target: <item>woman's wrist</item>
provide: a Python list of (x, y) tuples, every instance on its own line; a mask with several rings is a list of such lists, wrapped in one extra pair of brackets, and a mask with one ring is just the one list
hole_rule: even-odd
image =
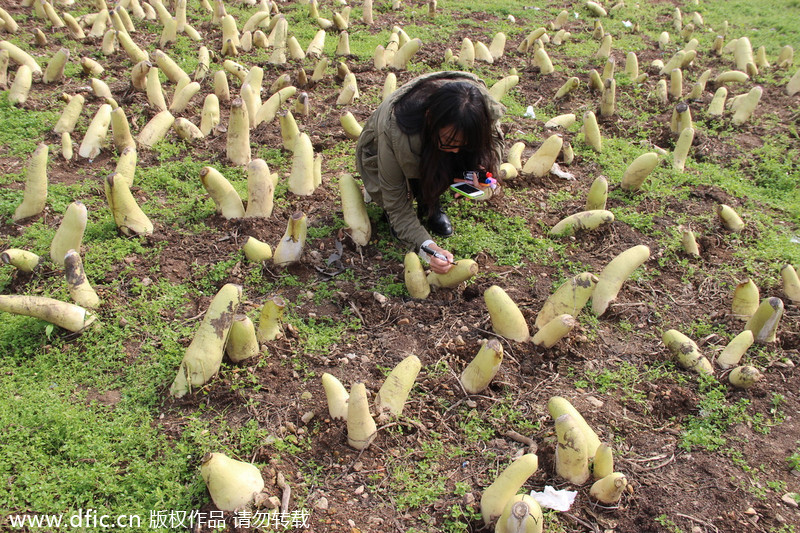
[(435, 246), (435, 242), (431, 239), (427, 239), (427, 240), (423, 242), (420, 246), (418, 250), (418, 254), (424, 262), (430, 263), (431, 256), (426, 251), (425, 253), (424, 248), (431, 248), (431, 244)]

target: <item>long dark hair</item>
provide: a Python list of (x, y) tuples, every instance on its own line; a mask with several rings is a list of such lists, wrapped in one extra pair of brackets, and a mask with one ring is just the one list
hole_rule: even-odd
[[(497, 164), (495, 152), (492, 145), (492, 122), (482, 93), (474, 84), (467, 81), (430, 80), (421, 84), (400, 99), (394, 106), (395, 117), (401, 131), (408, 135), (420, 133), (422, 137), (422, 151), (420, 165), (420, 202), (432, 210), (440, 197), (447, 189), (454, 179), (466, 170), (486, 169), (494, 172)], [(439, 131), (449, 126), (453, 128), (453, 137), (460, 136), (460, 149), (457, 154), (440, 150)], [(453, 139), (442, 139), (446, 145)]]

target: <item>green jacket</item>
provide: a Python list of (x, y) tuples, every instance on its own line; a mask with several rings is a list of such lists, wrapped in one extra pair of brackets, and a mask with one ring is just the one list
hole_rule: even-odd
[(503, 149), (503, 135), (498, 122), (506, 108), (489, 95), (485, 83), (478, 77), (470, 73), (446, 71), (423, 75), (408, 82), (392, 93), (376, 110), (365, 124), (357, 144), (357, 169), (371, 200), (385, 209), (391, 224), (400, 239), (414, 245), (417, 251), (421, 244), (431, 237), (418, 218), (413, 206), (413, 197), (408, 180), (420, 179), (419, 170), (421, 154), (421, 134), (407, 135), (402, 133), (396, 122), (394, 111), (394, 103), (419, 84), (431, 79), (450, 79), (471, 81), (481, 90), (486, 100), (490, 116), (494, 123), (493, 143), (498, 162), (502, 161)]

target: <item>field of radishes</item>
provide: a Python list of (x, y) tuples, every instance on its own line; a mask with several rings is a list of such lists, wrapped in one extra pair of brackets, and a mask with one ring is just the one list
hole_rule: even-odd
[[(40, 531), (339, 531), (796, 532), (800, 527), (800, 281), (800, 138), (799, 3), (795, 0), (560, 2), (454, 1), (24, 0), (0, 5), (0, 529)], [(457, 230), (445, 243), (462, 265), (459, 280), (434, 279), (391, 233), (379, 206), (363, 204), (354, 156), (359, 129), (390, 90), (421, 74), (443, 70), (475, 72), (505, 107), (502, 188), (486, 203), (445, 195), (444, 206)], [(519, 496), (547, 488), (576, 492), (566, 511)]]

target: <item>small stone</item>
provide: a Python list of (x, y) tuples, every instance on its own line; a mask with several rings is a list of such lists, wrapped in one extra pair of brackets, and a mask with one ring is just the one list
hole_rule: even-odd
[(753, 516), (757, 514), (757, 513), (754, 508), (750, 507), (744, 511), (744, 515), (745, 514), (749, 516)]
[(462, 336), (461, 335), (457, 335), (454, 340), (455, 344), (458, 346), (463, 346), (466, 344)]
[(800, 494), (796, 493), (786, 493), (781, 498), (783, 502), (791, 506), (791, 507), (798, 508), (800, 505), (798, 501), (800, 498)]
[(316, 414), (312, 411), (308, 411), (301, 417), (301, 421), (305, 424), (312, 420), (315, 415)]
[(152, 284), (152, 280), (148, 277), (144, 277), (146, 278), (142, 278), (141, 282), (142, 286), (146, 287)]
[(599, 408), (603, 407), (604, 403), (604, 402), (592, 396), (589, 396), (585, 399), (595, 407)]
[(329, 507), (329, 503), (327, 499), (328, 498), (322, 497), (317, 500), (313, 504), (315, 509), (322, 510), (327, 510)]
[(360, 461), (356, 461), (353, 465), (353, 470), (357, 472), (359, 472), (363, 470), (364, 466), (362, 462)]
[(470, 331), (470, 329), (468, 326), (464, 325), (460, 327), (460, 331), (466, 333)]
[(363, 492), (364, 494), (365, 487), (364, 485), (361, 485), (355, 489), (354, 494), (357, 495), (361, 495)]
[(476, 500), (475, 499), (475, 495), (470, 492), (463, 495), (463, 503), (465, 506), (469, 506), (474, 504)]
[(257, 508), (264, 508), (269, 498), (268, 494), (261, 492), (254, 496), (253, 504)]
[(398, 326), (399, 325), (408, 325), (410, 322), (411, 321), (407, 318), (402, 318), (397, 321)]
[(309, 400), (313, 398), (312, 392), (306, 391), (301, 394), (301, 399), (304, 400)]
[(478, 403), (473, 400), (466, 400), (465, 404), (470, 408), (476, 408)]
[(265, 507), (269, 509), (276, 509), (280, 508), (281, 504), (281, 499), (276, 496), (270, 496), (264, 503)]
[(388, 302), (388, 298), (385, 296), (377, 292), (373, 292), (373, 296), (378, 303), (383, 306), (384, 305)]
[(348, 524), (351, 528), (355, 528), (355, 523), (352, 519), (348, 519)]

